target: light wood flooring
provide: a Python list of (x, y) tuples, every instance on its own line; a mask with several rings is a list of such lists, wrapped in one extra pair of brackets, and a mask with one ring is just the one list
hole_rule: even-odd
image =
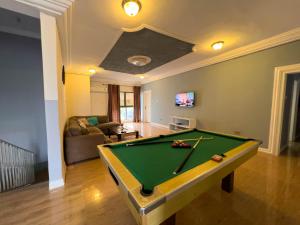
[[(221, 190), (218, 184), (208, 192), (202, 195), (178, 213), (176, 219), (178, 225), (280, 225), (300, 225), (300, 144), (296, 144), (278, 158), (264, 153), (260, 153), (237, 170), (235, 177), (235, 188), (233, 193), (229, 194)], [(97, 159), (68, 167), (66, 177), (66, 187), (49, 192), (47, 182), (35, 185), (19, 190), (0, 194), (0, 224), (7, 225), (12, 224), (33, 225), (38, 224), (45, 225), (50, 224), (60, 225), (65, 224), (96, 225), (136, 225), (134, 220), (119, 193), (115, 184), (99, 159)], [(145, 137), (170, 132), (165, 129), (152, 126), (148, 124), (127, 124), (140, 130), (141, 135)]]

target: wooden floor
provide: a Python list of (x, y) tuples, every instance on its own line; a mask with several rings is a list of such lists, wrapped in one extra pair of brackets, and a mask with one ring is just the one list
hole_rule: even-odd
[[(279, 157), (275, 157), (264, 153), (260, 153), (237, 170), (234, 193), (229, 194), (222, 191), (217, 185), (208, 192), (202, 195), (177, 214), (177, 225), (280, 225), (300, 225), (300, 144), (296, 144)], [(19, 224), (25, 225), (46, 224), (70, 224), (91, 225), (95, 224), (104, 225), (136, 225), (134, 220), (119, 193), (114, 183), (99, 159), (68, 167), (65, 187), (51, 192), (48, 191), (48, 183), (42, 183), (20, 190), (0, 194), (0, 225)], [(151, 126), (147, 124), (140, 125), (136, 124), (129, 124), (140, 130), (141, 136), (150, 136), (169, 132), (165, 129)]]

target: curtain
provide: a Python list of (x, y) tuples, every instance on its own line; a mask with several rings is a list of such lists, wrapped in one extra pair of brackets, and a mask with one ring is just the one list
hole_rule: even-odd
[(134, 122), (140, 122), (141, 120), (141, 112), (140, 97), (141, 87), (137, 86), (135, 86), (133, 87), (134, 93)]
[(109, 121), (114, 122), (119, 122), (120, 124), (120, 89), (119, 85), (113, 85), (109, 84), (108, 87), (108, 113)]

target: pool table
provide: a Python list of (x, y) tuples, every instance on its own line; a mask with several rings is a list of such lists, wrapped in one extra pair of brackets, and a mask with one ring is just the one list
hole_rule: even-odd
[[(138, 224), (145, 225), (175, 224), (175, 216), (178, 211), (218, 182), (221, 182), (222, 189), (230, 193), (233, 189), (234, 174), (234, 170), (243, 163), (255, 155), (261, 142), (253, 139), (228, 135), (202, 130), (193, 129), (150, 138), (143, 138), (130, 141), (98, 146), (101, 158), (119, 189)], [(201, 137), (208, 139), (201, 140), (191, 155), (183, 166), (181, 171), (175, 174), (174, 170), (181, 164), (192, 149), (190, 148), (173, 148), (171, 140), (193, 139)], [(210, 159), (214, 154), (222, 155), (223, 159), (220, 163)], [(194, 146), (195, 141), (187, 142)]]

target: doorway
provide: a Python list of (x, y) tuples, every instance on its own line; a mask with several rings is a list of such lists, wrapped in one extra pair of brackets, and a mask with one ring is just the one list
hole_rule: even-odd
[(280, 67), (276, 67), (275, 70), (274, 82), (273, 91), (272, 105), (271, 114), (270, 128), (269, 137), (269, 151), (275, 155), (279, 155), (282, 149), (282, 136), (283, 126), (284, 112), (286, 93), (286, 88), (288, 76), (300, 73), (300, 64), (295, 64), (293, 65), (284, 66)]
[(300, 100), (299, 96), (300, 92), (300, 73), (295, 75), (297, 76), (296, 78), (293, 82), (293, 85), (291, 103), (290, 119), (289, 128), (289, 135), (288, 140), (289, 142), (293, 142), (297, 140), (300, 136)]
[(145, 122), (149, 122), (150, 124), (151, 120), (151, 90), (148, 90), (143, 92), (143, 121)]
[(285, 92), (284, 107), (283, 115), (282, 130), (281, 135), (280, 152), (284, 151), (286, 149), (295, 141), (297, 130), (297, 118), (298, 110), (299, 88), (300, 75), (299, 73), (297, 74), (289, 74), (287, 75)]

